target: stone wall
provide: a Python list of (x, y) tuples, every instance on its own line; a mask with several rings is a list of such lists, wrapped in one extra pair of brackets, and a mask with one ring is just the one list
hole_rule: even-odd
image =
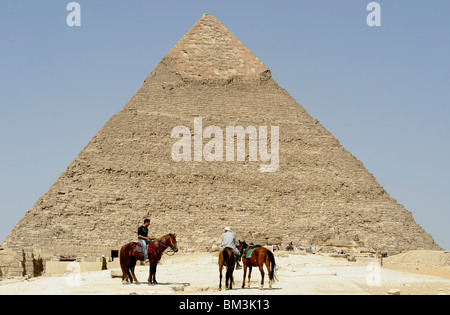
[(44, 271), (44, 264), (43, 259), (39, 255), (39, 250), (37, 254), (30, 249), (8, 249), (0, 250), (0, 277), (36, 277), (41, 275)]

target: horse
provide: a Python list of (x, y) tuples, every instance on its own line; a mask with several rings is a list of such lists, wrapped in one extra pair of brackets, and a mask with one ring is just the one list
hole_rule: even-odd
[[(244, 290), (245, 286), (245, 280), (247, 272), (247, 268), (249, 268), (248, 283), (248, 288), (250, 288), (250, 280), (251, 276), (252, 268), (258, 266), (261, 273), (261, 279), (260, 290), (262, 290), (264, 286), (264, 265), (265, 263), (269, 276), (269, 289), (272, 289), (272, 282), (275, 282), (277, 279), (275, 274), (275, 270), (276, 266), (275, 259), (273, 253), (269, 250), (263, 247), (259, 246), (253, 246), (251, 247), (243, 241), (244, 242), (239, 241), (238, 251), (240, 251), (243, 263), (243, 267), (244, 271), (242, 287)], [(252, 253), (250, 259), (246, 257), (249, 249), (254, 249)]]
[(286, 246), (285, 250), (288, 251), (292, 251), (293, 252), (294, 251), (294, 247), (292, 242)]
[(232, 250), (228, 248), (224, 248), (219, 254), (219, 259), (218, 259), (220, 279), (219, 286), (219, 290), (223, 289), (222, 288), (222, 272), (224, 265), (226, 268), (226, 272), (225, 289), (227, 290), (231, 290), (232, 288), (233, 278), (233, 274), (235, 266), (235, 259), (234, 254)]
[[(156, 277), (156, 271), (158, 262), (159, 262), (164, 251), (169, 247), (174, 252), (178, 252), (176, 237), (176, 234), (169, 234), (157, 239), (152, 240), (153, 244), (149, 246), (149, 251), (148, 255), (150, 262), (150, 266), (148, 282), (150, 284), (157, 284)], [(138, 281), (135, 275), (134, 271), (137, 261), (144, 261), (144, 253), (137, 251), (138, 242), (132, 242), (122, 246), (120, 253), (120, 263), (123, 275), (122, 276), (122, 281), (133, 283), (133, 279), (137, 283)]]

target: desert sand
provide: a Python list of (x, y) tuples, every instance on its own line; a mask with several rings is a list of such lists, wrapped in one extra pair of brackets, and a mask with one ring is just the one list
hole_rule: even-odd
[(218, 290), (219, 277), (217, 261), (217, 253), (179, 253), (173, 256), (164, 255), (157, 271), (158, 285), (147, 285), (148, 266), (136, 266), (136, 273), (139, 283), (124, 285), (121, 279), (110, 277), (118, 269), (81, 273), (71, 273), (60, 276), (31, 278), (27, 280), (7, 279), (0, 281), (0, 295), (17, 294), (25, 295), (30, 294), (44, 295), (48, 294), (73, 295), (94, 295), (98, 294), (119, 295), (187, 294), (266, 295), (303, 295), (340, 294), (363, 295), (369, 294), (384, 295), (393, 290), (402, 295), (421, 294), (450, 295), (450, 268), (445, 266), (422, 265), (421, 258), (414, 261), (408, 260), (408, 265), (401, 261), (402, 256), (396, 256), (384, 260), (384, 267), (378, 269), (379, 263), (373, 258), (358, 257), (357, 262), (350, 262), (344, 258), (335, 258), (322, 254), (313, 254), (278, 252), (276, 256), (278, 281), (274, 283), (272, 291), (268, 289), (267, 272), (264, 290), (259, 290), (260, 274), (257, 268), (253, 268), (251, 289), (241, 289), (243, 270), (236, 270), (234, 274), (235, 284), (233, 290)]

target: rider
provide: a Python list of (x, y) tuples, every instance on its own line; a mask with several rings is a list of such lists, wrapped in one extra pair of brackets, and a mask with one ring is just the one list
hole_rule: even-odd
[[(232, 249), (232, 250), (236, 256), (236, 257), (240, 257), (240, 253), (236, 246), (236, 242), (235, 235), (231, 230), (232, 229), (228, 226), (224, 228), (224, 232), (222, 235), (222, 249), (228, 248)], [(237, 269), (241, 268), (241, 267), (238, 261), (237, 262)]]
[(150, 221), (149, 219), (145, 219), (144, 221), (144, 225), (140, 226), (138, 230), (138, 240), (142, 247), (144, 256), (144, 261), (148, 260), (148, 244), (150, 239), (151, 239), (148, 235), (148, 226), (150, 225)]

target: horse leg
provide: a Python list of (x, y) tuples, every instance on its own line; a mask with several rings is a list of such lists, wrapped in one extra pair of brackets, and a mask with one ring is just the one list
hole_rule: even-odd
[(150, 261), (149, 273), (148, 282), (150, 284), (152, 284), (152, 270), (153, 272), (152, 267), (152, 261)]
[(223, 290), (222, 289), (222, 274), (223, 266), (219, 266), (219, 291)]
[(225, 290), (229, 290), (229, 269), (227, 265), (226, 267), (225, 282)]
[(137, 260), (132, 258), (131, 257), (128, 267), (129, 272), (132, 272), (127, 274), (130, 276), (130, 281), (133, 282), (133, 279), (137, 284), (138, 282), (138, 281), (134, 273), (134, 271), (136, 264)]
[(268, 256), (267, 255), (266, 261), (267, 262), (265, 262), (269, 277), (269, 289), (272, 290), (272, 282), (271, 275), (270, 264), (270, 260)]
[(152, 280), (153, 284), (157, 284), (156, 277), (157, 263), (155, 263), (152, 274)]
[(122, 276), (122, 283), (125, 284), (129, 284), (128, 273), (128, 264), (122, 263), (121, 261)]
[(247, 266), (244, 262), (243, 266), (244, 264), (243, 269), (244, 273), (243, 278), (242, 289), (246, 288), (245, 287), (245, 281), (247, 270)]
[(233, 276), (234, 268), (234, 264), (230, 269), (230, 291), (232, 288), (232, 286), (234, 282)]
[(149, 284), (157, 284), (156, 277), (156, 273), (157, 263), (150, 262), (150, 269), (148, 281)]
[(252, 266), (249, 266), (249, 270), (248, 281), (248, 287), (250, 290), (251, 280)]
[(231, 277), (232, 269), (229, 265), (226, 265), (225, 283), (225, 290), (228, 290), (232, 288), (232, 281)]
[(137, 285), (138, 281), (138, 280), (135, 274), (134, 269), (135, 271), (135, 267), (134, 265), (131, 269), (131, 274), (133, 278)]
[(233, 279), (234, 264), (228, 268), (227, 266), (226, 281), (226, 285), (227, 289), (232, 290)]
[(134, 274), (134, 270), (136, 263), (136, 258), (135, 260), (132, 256), (130, 260), (130, 261), (127, 267), (127, 278), (129, 278), (131, 284), (132, 284), (134, 280), (137, 284), (138, 280), (136, 278), (136, 276)]
[(264, 264), (261, 264), (259, 267), (261, 274), (261, 279), (260, 290), (262, 290), (264, 286)]
[(125, 284), (129, 284), (130, 282), (129, 278), (128, 277), (128, 272), (127, 268), (122, 268), (123, 275), (122, 279), (122, 283)]

